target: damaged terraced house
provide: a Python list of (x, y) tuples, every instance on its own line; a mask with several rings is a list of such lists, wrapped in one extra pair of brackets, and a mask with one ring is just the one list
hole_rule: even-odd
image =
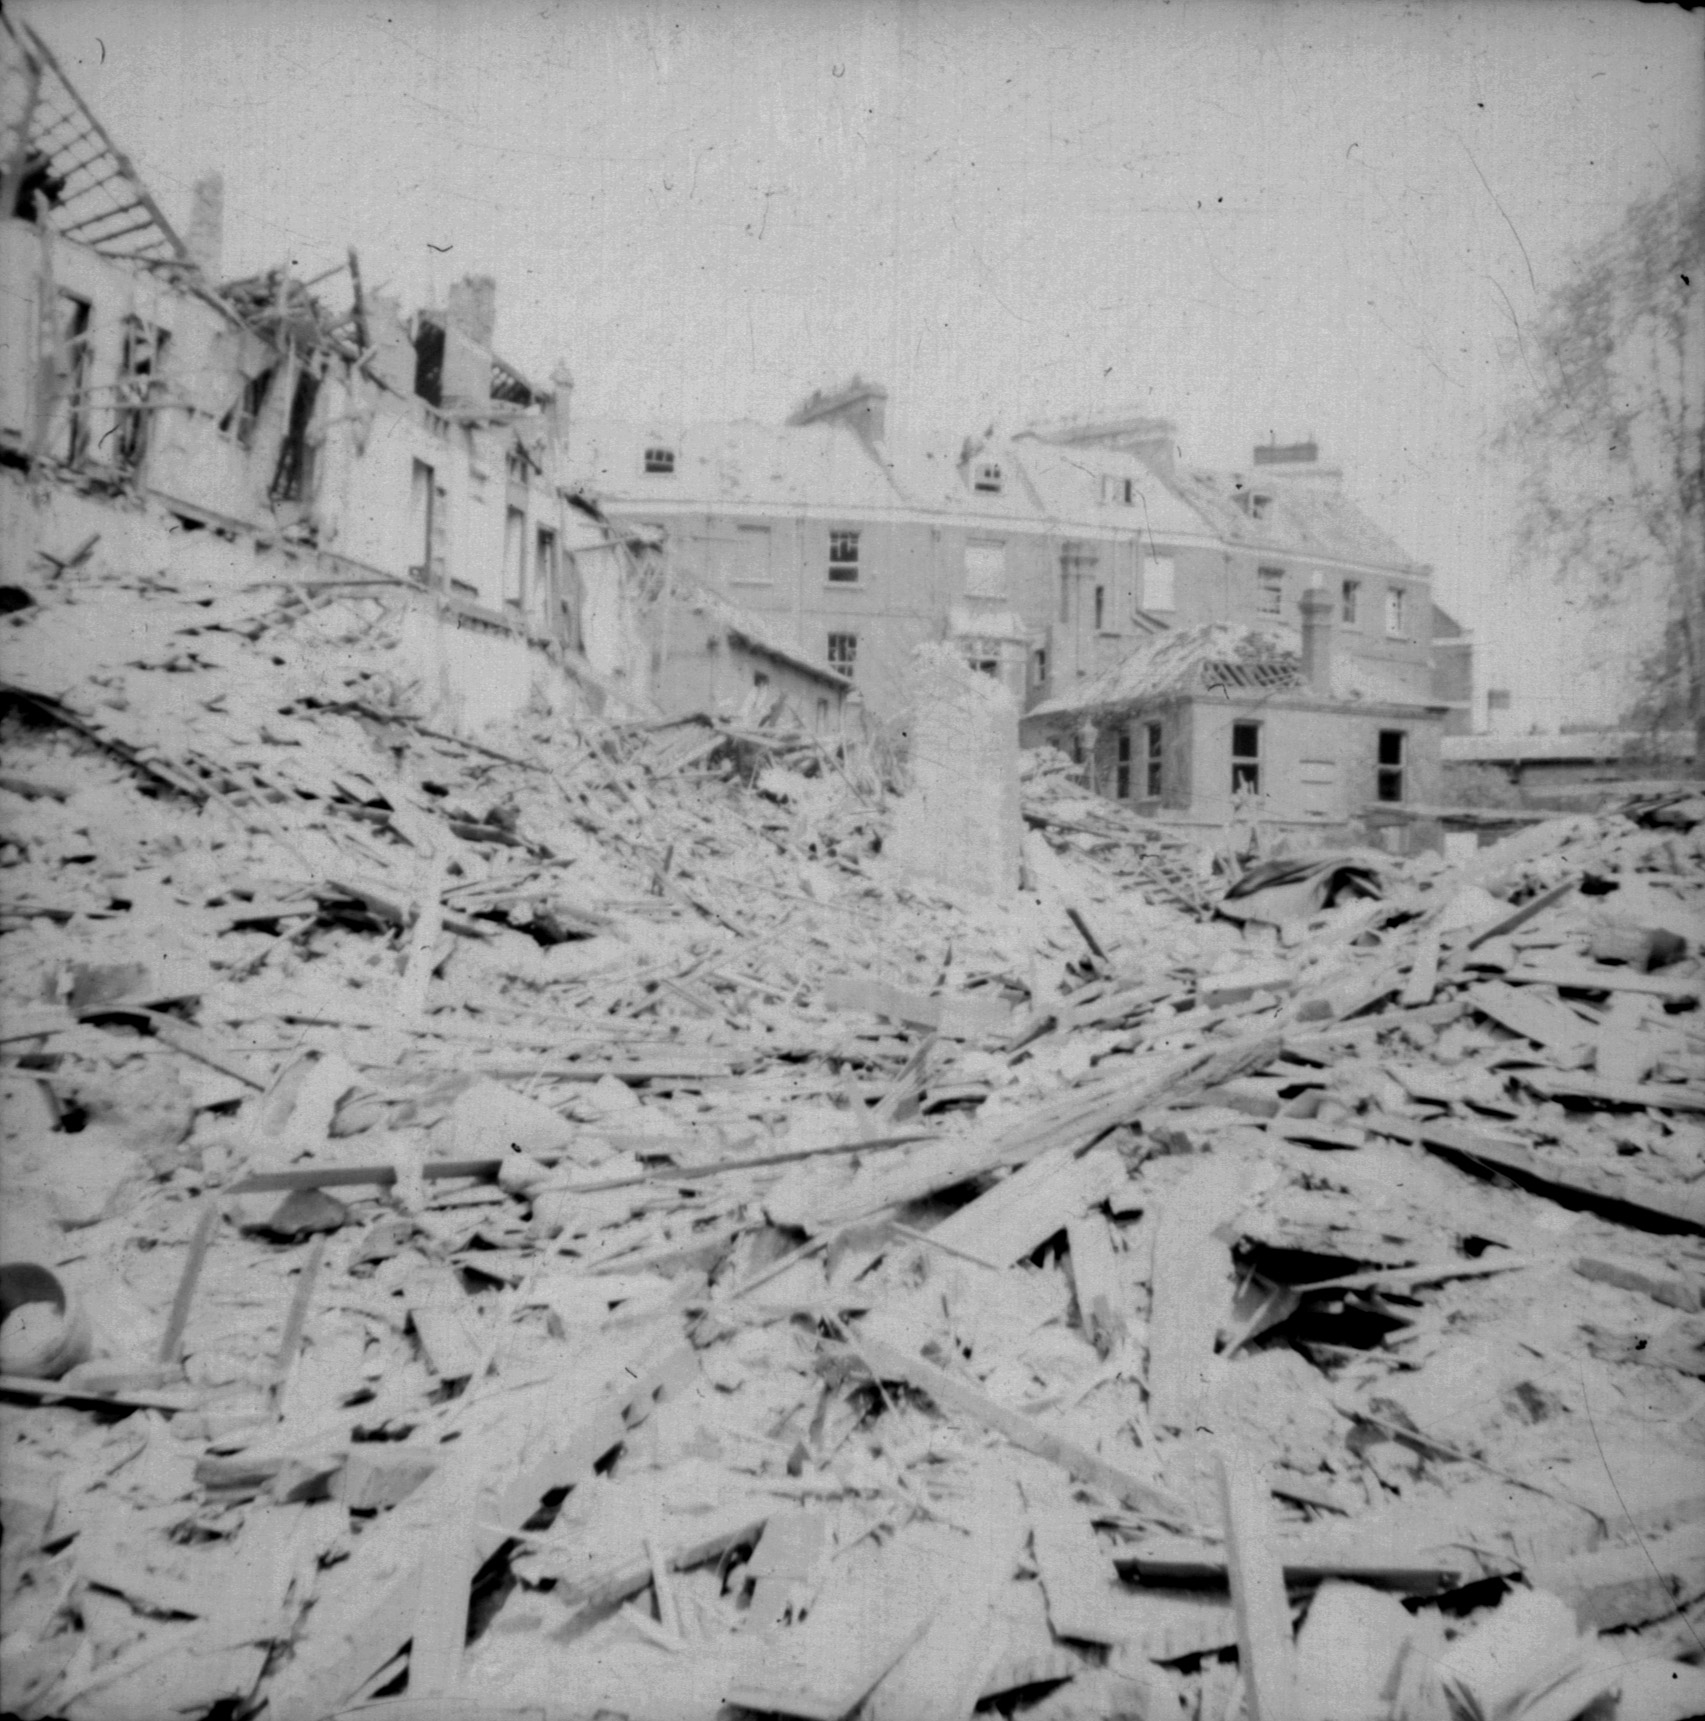
[(554, 686), (634, 711), (713, 709), (769, 682), (823, 728), (840, 723), (848, 681), (775, 641), (758, 618), (670, 579), (655, 546), (613, 530), (593, 499), (569, 486), (565, 457), (571, 378), (560, 365), (544, 388), (493, 353), (497, 286), (485, 276), (452, 285), (445, 306), (404, 318), (396, 301), (364, 287), (355, 249), (343, 266), (304, 282), (283, 268), (232, 282), (220, 276), (222, 185), (216, 174), (198, 184), (187, 234), (179, 235), (35, 32), (0, 19), (8, 126), (0, 252), (0, 509), (9, 542), (34, 547), (75, 541), (228, 577), (273, 578), (280, 570), (391, 587), (420, 671), (449, 710), (496, 717)]

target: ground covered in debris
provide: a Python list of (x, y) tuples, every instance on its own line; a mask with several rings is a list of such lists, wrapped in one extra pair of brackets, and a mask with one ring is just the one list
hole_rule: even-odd
[(1026, 889), (996, 903), (908, 881), (882, 849), (898, 785), (865, 754), (761, 721), (625, 725), (558, 713), (471, 744), (422, 722), (379, 597), (336, 587), (197, 588), (71, 574), (12, 592), (3, 695), (4, 1323), (0, 1335), (4, 1708), (18, 1717), (629, 1717), (1071, 1717), (1673, 1721), (1705, 1712), (1705, 1160), (1700, 1156), (1705, 799), (1528, 828), (1457, 866), (1363, 855), (1272, 862), (1234, 877), (1215, 857), (1076, 788), (1060, 761), (1026, 760)]

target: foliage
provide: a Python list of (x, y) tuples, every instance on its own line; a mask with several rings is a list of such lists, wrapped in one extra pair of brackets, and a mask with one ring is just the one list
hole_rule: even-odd
[(1662, 637), (1639, 663), (1629, 663), (1635, 721), (1688, 723), (1705, 742), (1705, 179), (1697, 178), (1633, 206), (1617, 227), (1586, 250), (1522, 343), (1533, 388), (1505, 422), (1498, 444), (1518, 461), (1522, 476), (1521, 548), (1530, 562), (1545, 566), (1602, 609), (1619, 609), (1631, 635), (1631, 611), (1642, 603), (1661, 603)]

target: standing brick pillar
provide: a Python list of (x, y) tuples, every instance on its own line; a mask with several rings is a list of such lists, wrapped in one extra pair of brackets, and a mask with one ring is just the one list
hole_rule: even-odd
[(1012, 696), (994, 677), (972, 670), (954, 649), (944, 645), (923, 645), (915, 651), (909, 728), (911, 788), (898, 804), (888, 851), (903, 870), (953, 889), (998, 895), (1014, 893), (1019, 883), (1021, 824), (1018, 769), (1018, 707)]

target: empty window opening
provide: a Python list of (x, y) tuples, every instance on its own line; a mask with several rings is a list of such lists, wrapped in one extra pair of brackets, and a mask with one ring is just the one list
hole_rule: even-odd
[(762, 670), (753, 670), (753, 687), (760, 689), (768, 687), (771, 679), (768, 673)]
[(1146, 777), (1145, 791), (1148, 798), (1159, 799), (1163, 791), (1163, 729), (1160, 723), (1150, 723), (1145, 726)]
[(410, 538), (419, 558), (409, 564), (408, 574), (411, 579), (428, 585), (433, 566), (435, 514), (435, 471), (429, 464), (416, 459), (412, 463), (410, 498)]
[(1283, 612), (1284, 576), (1282, 568), (1262, 567), (1258, 569), (1258, 607), (1261, 613), (1277, 615)]
[(1401, 802), (1404, 798), (1404, 778), (1406, 759), (1406, 731), (1379, 731), (1378, 736), (1377, 761), (1377, 799), (1382, 802)]
[(154, 408), (158, 405), (158, 387), (167, 334), (138, 318), (125, 318), (124, 341), (117, 394), (118, 412), (117, 459), (120, 465), (133, 470), (140, 465), (147, 451)]
[(1045, 686), (1048, 679), (1048, 653), (1045, 647), (1036, 649), (1033, 654), (1032, 664), (1033, 674), (1033, 685), (1037, 687)]
[(445, 348), (445, 331), (441, 324), (423, 320), (418, 325), (414, 340), (415, 359), (414, 394), (433, 406), (441, 406)]
[(1133, 503), (1135, 495), (1134, 480), (1129, 477), (1106, 475), (1101, 480), (1101, 495), (1103, 503), (1112, 503), (1129, 506)]
[(855, 673), (857, 650), (857, 635), (849, 632), (833, 632), (828, 635), (828, 662), (831, 668), (850, 679)]
[(88, 450), (88, 381), (92, 351), (91, 319), (93, 306), (88, 300), (60, 288), (56, 302), (61, 365), (65, 380), (65, 416), (57, 449), (58, 456), (71, 466), (81, 464)]
[(1345, 626), (1357, 626), (1361, 584), (1359, 580), (1350, 579), (1342, 581), (1341, 594), (1341, 620)]
[(1122, 730), (1117, 737), (1116, 778), (1116, 798), (1123, 800), (1130, 799), (1132, 750), (1131, 736), (1128, 730)]
[(859, 532), (855, 530), (836, 530), (829, 533), (828, 580), (833, 583), (856, 583), (860, 580)]
[(988, 461), (976, 463), (973, 473), (973, 487), (976, 492), (999, 494), (1003, 488), (1003, 475), (1001, 465), (997, 462)]
[(1000, 667), (999, 658), (982, 657), (971, 659), (971, 667), (976, 671), (995, 678), (999, 677)]
[(1105, 624), (1105, 587), (1099, 584), (1094, 587), (1094, 626), (1097, 631), (1101, 631)]
[(503, 607), (510, 614), (519, 616), (523, 609), (524, 595), (526, 537), (526, 517), (524, 511), (513, 507), (506, 509), (504, 551), (501, 599)]
[(1232, 725), (1231, 748), (1231, 786), (1233, 794), (1244, 793), (1258, 796), (1261, 791), (1261, 759), (1260, 755), (1261, 725), (1255, 722), (1239, 722)]
[(1401, 587), (1392, 587), (1387, 589), (1386, 600), (1386, 633), (1392, 636), (1400, 636), (1404, 633), (1405, 621), (1405, 593)]
[(672, 475), (675, 471), (675, 449), (664, 445), (652, 445), (645, 448), (643, 456), (643, 469), (646, 474), (659, 475)]
[(298, 372), (291, 401), (284, 440), (281, 446), (270, 493), (274, 501), (301, 501), (311, 494), (314, 475), (314, 451), (309, 443), (308, 432), (313, 418), (321, 379), (305, 368)]

